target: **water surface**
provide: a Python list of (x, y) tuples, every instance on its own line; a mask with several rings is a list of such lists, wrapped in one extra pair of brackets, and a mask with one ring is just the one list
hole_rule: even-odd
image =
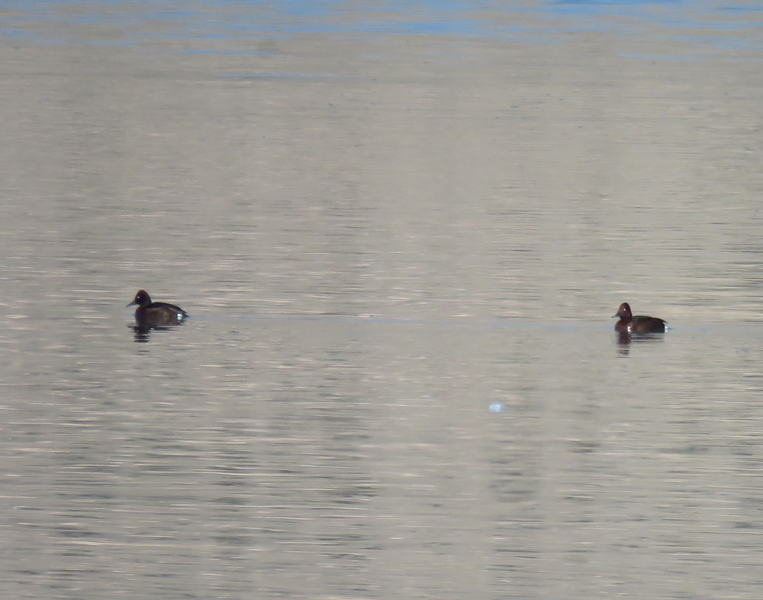
[[(508, 8), (487, 4), (196, 3), (181, 11), (172, 3), (5, 3), (0, 16), (0, 134), (0, 249), (2, 465), (0, 592), (3, 598), (694, 598), (759, 598), (762, 526), (761, 261), (760, 12), (752, 5), (664, 3), (541, 3)], [(191, 318), (181, 326), (136, 337), (127, 305), (139, 288), (189, 311)], [(622, 301), (670, 323), (668, 334), (621, 343), (610, 318)]]

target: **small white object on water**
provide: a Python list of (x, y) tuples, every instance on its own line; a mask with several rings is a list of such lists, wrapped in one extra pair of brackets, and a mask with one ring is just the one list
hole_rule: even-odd
[(498, 402), (490, 404), (489, 408), (490, 412), (495, 413), (499, 413), (503, 411), (504, 407), (505, 406), (501, 403)]

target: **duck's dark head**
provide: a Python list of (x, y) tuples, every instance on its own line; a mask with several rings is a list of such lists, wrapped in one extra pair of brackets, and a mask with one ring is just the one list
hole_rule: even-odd
[(628, 303), (622, 303), (619, 307), (617, 313), (612, 318), (618, 317), (625, 320), (629, 320), (632, 319), (632, 314), (631, 309)]
[(132, 305), (145, 306), (151, 304), (151, 298), (145, 290), (139, 290), (136, 295), (134, 299), (131, 303), (126, 306), (134, 306)]

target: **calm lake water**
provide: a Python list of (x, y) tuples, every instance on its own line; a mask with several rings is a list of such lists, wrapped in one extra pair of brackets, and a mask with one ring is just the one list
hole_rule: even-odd
[[(763, 590), (763, 318), (763, 169), (763, 7), (706, 3), (536, 3), (508, 7), (483, 3), (205, 3), (7, 2), (0, 6), (0, 307), (0, 482), (0, 598), (301, 598), (336, 599), (463, 598), (592, 598), (759, 599)], [(192, 315), (183, 326), (136, 336), (128, 303), (140, 287)], [(610, 317), (624, 300), (637, 312), (667, 319), (673, 330), (651, 338), (618, 339)]]

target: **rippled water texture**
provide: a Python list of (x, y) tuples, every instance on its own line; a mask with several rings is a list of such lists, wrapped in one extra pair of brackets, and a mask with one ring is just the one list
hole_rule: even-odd
[[(491, 3), (5, 2), (0, 7), (0, 387), (0, 598), (320, 598), (324, 599), (501, 598), (759, 599), (763, 583), (763, 408), (761, 294), (763, 13), (759, 4), (555, 2), (505, 6)], [(135, 333), (128, 303), (141, 288), (191, 315), (181, 326)], [(610, 316), (627, 300), (635, 313), (664, 318), (672, 329), (665, 334), (620, 339)]]

